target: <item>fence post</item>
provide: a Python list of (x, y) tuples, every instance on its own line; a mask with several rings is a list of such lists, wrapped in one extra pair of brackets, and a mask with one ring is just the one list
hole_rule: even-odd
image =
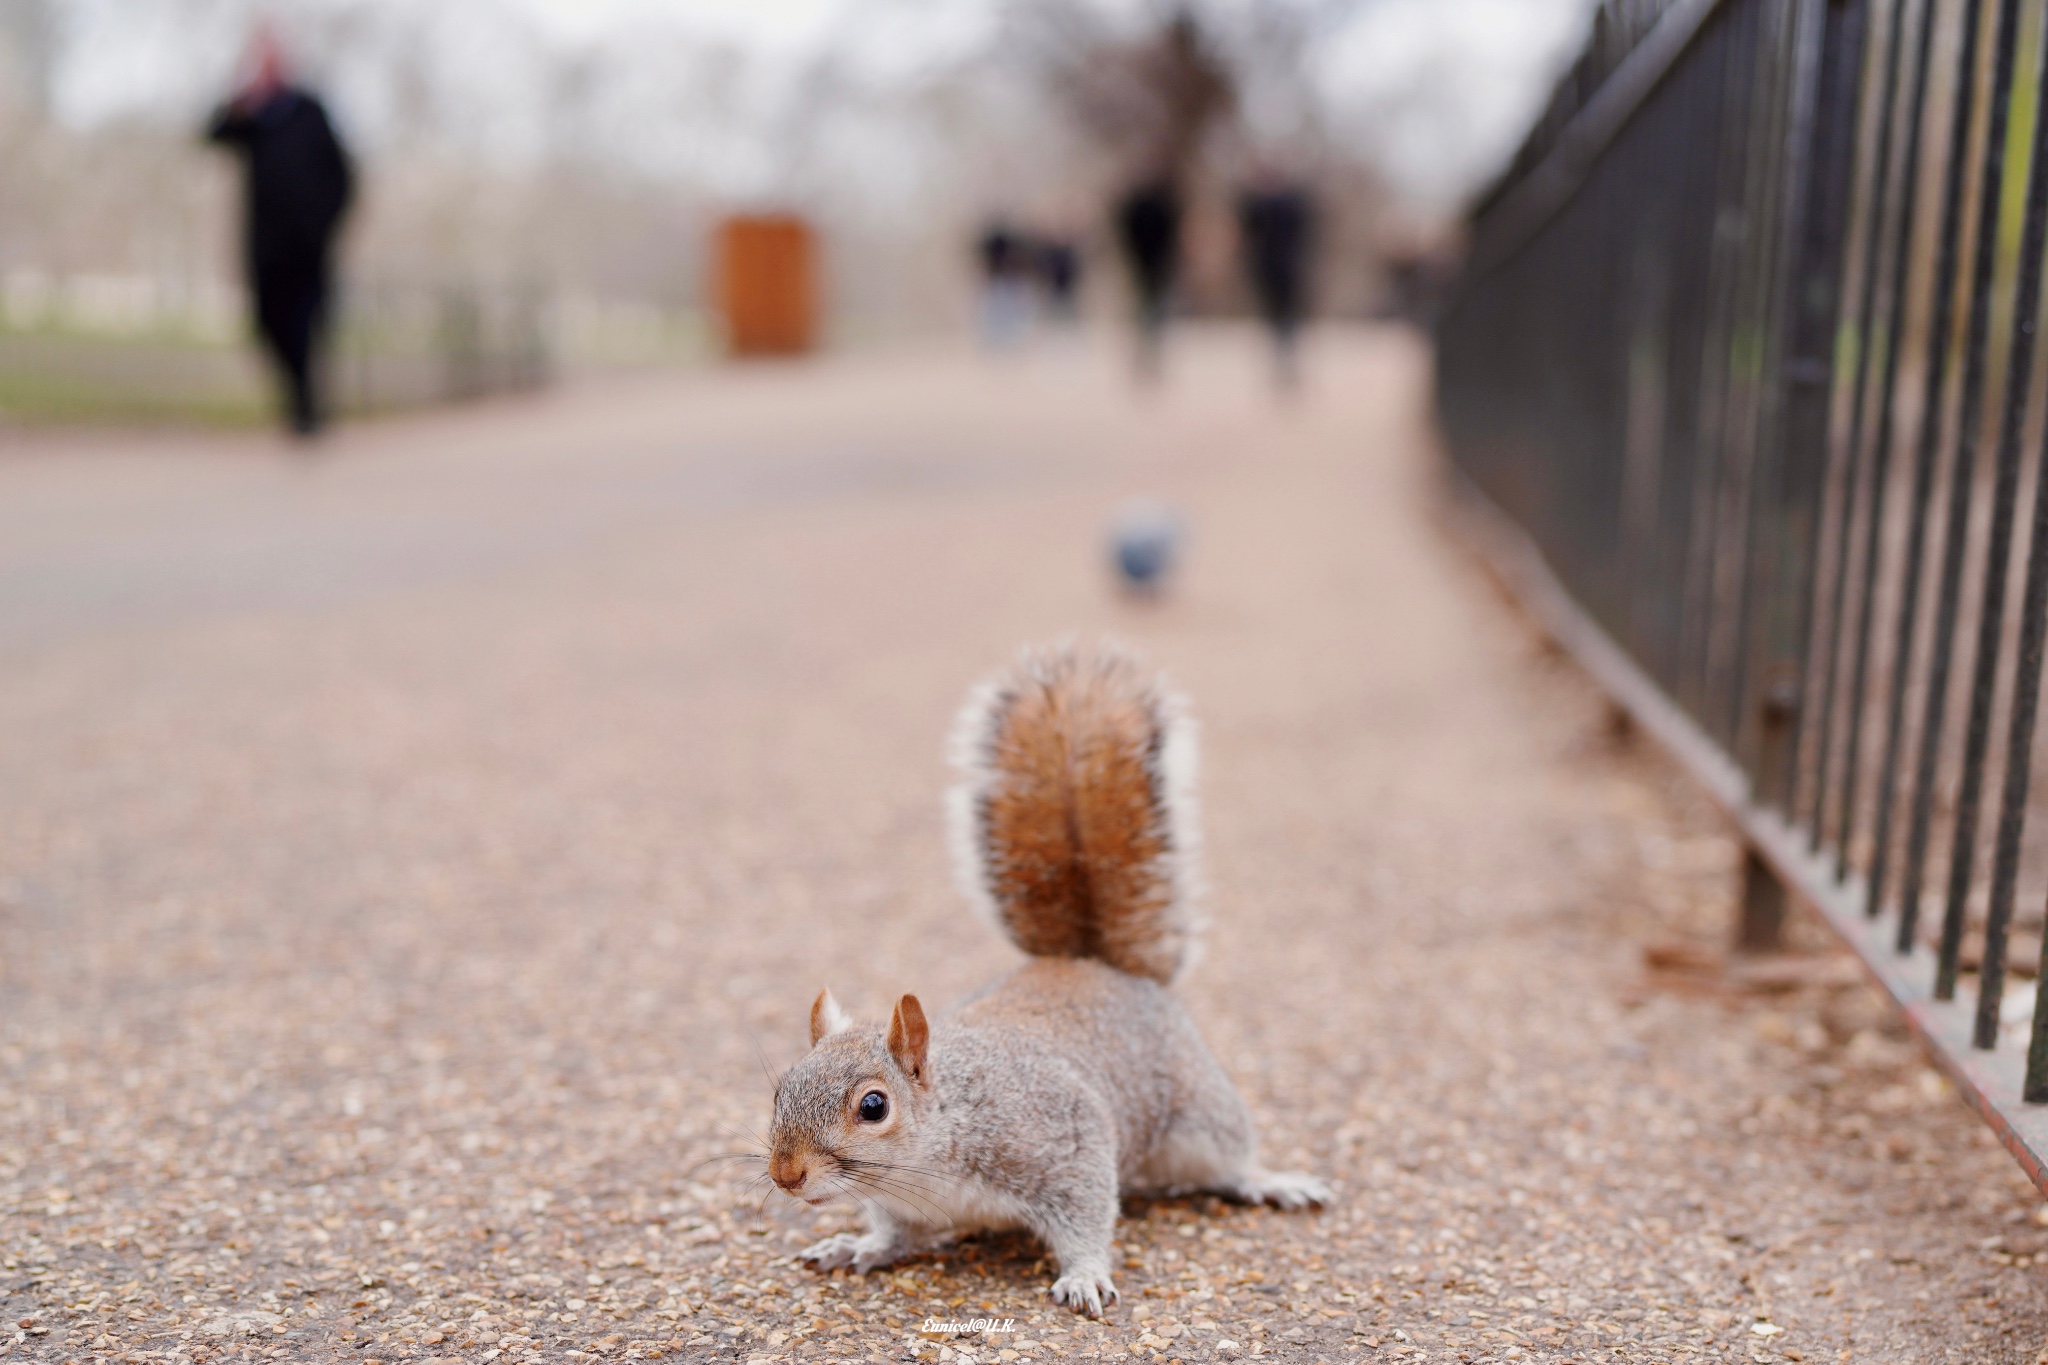
[(1782, 882), (1753, 846), (1746, 846), (1743, 859), (1741, 900), (1735, 946), (1739, 951), (1755, 953), (1776, 951), (1781, 947), (1789, 894)]
[[(1789, 84), (1784, 197), (1771, 319), (1778, 359), (1759, 399), (1754, 555), (1749, 567), (1749, 666), (1736, 681), (1749, 698), (1741, 720), (1752, 756), (1753, 800), (1793, 818), (1811, 639), (1822, 497), (1829, 460), (1829, 432), (1846, 237), (1846, 220), (1860, 110), (1867, 0), (1801, 0), (1793, 24), (1794, 61)], [(1749, 952), (1780, 947), (1787, 892), (1752, 848), (1746, 851), (1738, 945)]]

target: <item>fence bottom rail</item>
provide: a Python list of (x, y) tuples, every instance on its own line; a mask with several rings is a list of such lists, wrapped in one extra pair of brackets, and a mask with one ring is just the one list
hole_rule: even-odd
[(1802, 834), (1777, 813), (1752, 799), (1749, 779), (1728, 754), (1679, 708), (1563, 587), (1529, 536), (1459, 471), (1449, 469), (1448, 511), (1454, 529), (1541, 628), (1694, 777), (1736, 824), (1746, 842), (1743, 900), (1735, 933), (1739, 947), (1766, 951), (1777, 944), (1790, 892), (1811, 905), (1860, 960), (1871, 979), (1891, 997), (1931, 1056), (2044, 1194), (2048, 1194), (2048, 1105), (2024, 1102), (2025, 1049), (1981, 1050), (1973, 1045), (1975, 1009), (1961, 1001), (1934, 998), (1935, 954), (1921, 945), (1901, 955), (1885, 920), (1865, 917), (1863, 885), (1856, 875), (1837, 881), (1832, 858), (1813, 853)]

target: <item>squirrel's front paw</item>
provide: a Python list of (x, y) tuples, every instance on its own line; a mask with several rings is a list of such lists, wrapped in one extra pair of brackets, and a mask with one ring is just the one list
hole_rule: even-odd
[(1067, 1306), (1092, 1318), (1100, 1318), (1106, 1303), (1115, 1303), (1119, 1296), (1106, 1271), (1073, 1271), (1061, 1275), (1051, 1286), (1050, 1293), (1055, 1302)]
[(799, 1259), (812, 1265), (820, 1271), (828, 1271), (852, 1264), (861, 1248), (861, 1239), (855, 1235), (842, 1233), (822, 1240), (800, 1253)]
[(911, 1247), (903, 1238), (871, 1232), (867, 1235), (839, 1234), (822, 1240), (801, 1253), (799, 1259), (811, 1263), (820, 1271), (828, 1271), (850, 1265), (859, 1274), (893, 1263)]
[(865, 1274), (872, 1270), (891, 1265), (910, 1249), (910, 1243), (898, 1240), (864, 1240), (856, 1248), (852, 1263), (855, 1273)]

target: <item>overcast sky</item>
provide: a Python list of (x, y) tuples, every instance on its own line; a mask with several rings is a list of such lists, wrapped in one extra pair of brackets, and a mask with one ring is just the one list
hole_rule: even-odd
[(538, 14), (566, 34), (590, 34), (650, 11), (681, 15), (700, 28), (726, 35), (748, 45), (766, 49), (807, 50), (828, 35), (847, 6), (844, 0), (510, 0)]
[[(358, 45), (325, 72), (338, 113), (370, 145), (404, 134), (400, 85), (407, 80), (434, 85), (436, 105), (481, 154), (514, 162), (549, 145), (548, 112), (534, 91), (561, 53), (604, 53), (620, 126), (678, 125), (664, 145), (691, 146), (689, 169), (742, 193), (772, 181), (772, 128), (811, 59), (827, 50), (850, 61), (869, 79), (883, 83), (964, 58), (994, 39), (997, 0), (279, 0), (45, 0), (56, 17), (52, 99), (65, 122), (85, 128), (124, 118), (188, 120), (218, 93), (254, 14), (273, 13), (287, 27), (352, 32)], [(1317, 50), (1311, 84), (1335, 122), (1356, 135), (1400, 191), (1424, 209), (1447, 209), (1487, 177), (1512, 149), (1583, 32), (1591, 0), (1355, 0), (1350, 16)], [(703, 70), (683, 65), (691, 46), (727, 50), (716, 69), (723, 91), (714, 117), (681, 86), (704, 82)], [(412, 64), (408, 75), (394, 75), (394, 50)], [(1149, 0), (1102, 0), (1128, 9)], [(721, 126), (687, 128), (692, 119)]]

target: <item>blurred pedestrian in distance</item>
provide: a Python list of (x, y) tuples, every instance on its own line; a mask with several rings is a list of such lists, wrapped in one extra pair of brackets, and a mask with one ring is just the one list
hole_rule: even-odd
[(1158, 375), (1164, 329), (1179, 263), (1181, 208), (1180, 194), (1170, 182), (1158, 181), (1138, 186), (1126, 194), (1117, 207), (1117, 236), (1129, 269), (1136, 298), (1139, 333), (1139, 374), (1148, 380)]
[(273, 30), (258, 28), (245, 59), (245, 76), (231, 100), (216, 112), (208, 128), (208, 139), (239, 152), (245, 164), (245, 261), (258, 331), (287, 383), (288, 418), (293, 431), (307, 437), (317, 430), (324, 414), (316, 384), (328, 313), (334, 237), (353, 195), (353, 169), (318, 98), (293, 83), (283, 50)]
[(983, 277), (981, 308), (981, 330), (985, 343), (1003, 350), (1020, 342), (1030, 323), (1031, 303), (1029, 288), (1031, 262), (1028, 244), (1012, 227), (999, 221), (986, 229), (977, 244)]
[(1080, 252), (1075, 243), (1065, 238), (1049, 237), (1039, 242), (1034, 253), (1034, 261), (1048, 318), (1059, 323), (1070, 324), (1079, 320), (1078, 296), (1081, 270)]
[(1313, 213), (1308, 191), (1299, 186), (1270, 179), (1243, 192), (1238, 205), (1244, 268), (1261, 313), (1273, 337), (1277, 381), (1282, 390), (1291, 390), (1298, 384), (1298, 336), (1308, 308), (1308, 276), (1312, 245)]

